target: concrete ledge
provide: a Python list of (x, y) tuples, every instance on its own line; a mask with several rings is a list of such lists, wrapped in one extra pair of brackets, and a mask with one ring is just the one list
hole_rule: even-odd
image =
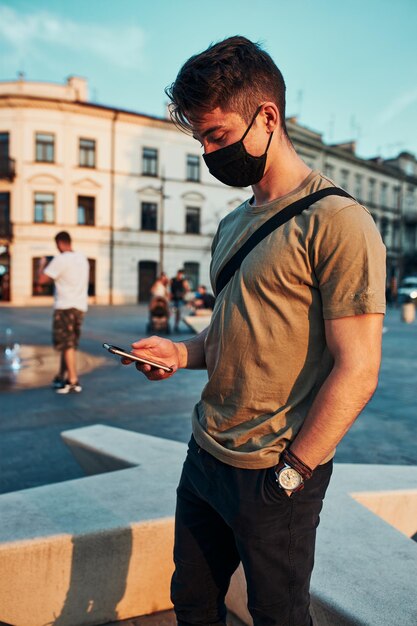
[(85, 624), (100, 624), (170, 609), (169, 587), (172, 570), (173, 521), (172, 516), (175, 505), (175, 490), (185, 454), (184, 444), (110, 428), (96, 427), (89, 431), (93, 438), (104, 428), (114, 449), (129, 438), (132, 446), (140, 442), (139, 456), (140, 466), (116, 472), (0, 496), (0, 620), (15, 626), (43, 626), (48, 623), (63, 626), (81, 626)]
[(209, 325), (211, 318), (211, 314), (209, 315), (192, 315), (184, 316), (182, 320), (193, 332), (197, 334), (203, 331)]
[[(72, 626), (113, 622), (170, 608), (169, 583), (172, 571), (173, 515), (175, 504), (175, 491), (186, 449), (184, 444), (103, 426), (93, 426), (65, 432), (63, 438), (88, 472), (118, 471), (60, 484), (0, 496), (0, 620), (15, 626), (42, 626), (49, 624)], [(414, 499), (417, 485), (417, 467), (337, 465), (325, 504), (318, 539), (316, 565), (312, 581), (312, 608), (318, 626), (414, 626), (416, 622), (415, 583), (417, 579), (417, 544), (369, 510), (369, 502), (376, 497), (379, 503), (401, 484), (401, 499), (408, 494)], [(242, 570), (237, 570), (228, 597), (229, 610), (244, 624), (251, 623), (246, 607), (246, 587)], [(401, 519), (408, 519), (408, 504), (402, 507)], [(415, 525), (399, 524), (411, 534)], [(358, 502), (365, 492), (367, 505)], [(396, 523), (395, 514), (390, 513), (389, 520)]]

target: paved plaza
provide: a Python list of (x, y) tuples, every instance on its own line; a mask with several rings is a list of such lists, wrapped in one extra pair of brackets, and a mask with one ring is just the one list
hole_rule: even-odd
[[(82, 377), (83, 393), (64, 396), (56, 394), (47, 386), (1, 392), (0, 409), (0, 494), (80, 477), (84, 474), (60, 439), (61, 431), (86, 425), (100, 423), (185, 442), (190, 436), (190, 413), (206, 381), (205, 371), (181, 371), (164, 382), (150, 382), (133, 367), (125, 367), (100, 347), (104, 341), (129, 348), (130, 342), (146, 335), (147, 309), (143, 306), (99, 307), (91, 307), (86, 319), (80, 348), (86, 354), (100, 358), (99, 365)], [(406, 324), (400, 321), (400, 309), (390, 309), (386, 317), (383, 344), (383, 359), (379, 386), (374, 397), (339, 447), (337, 457), (339, 462), (417, 465), (417, 322)], [(21, 308), (3, 307), (0, 311), (0, 332), (11, 326), (15, 340), (24, 345), (50, 346), (51, 309), (44, 307)], [(173, 335), (174, 339), (187, 339), (193, 334), (183, 325), (181, 335)]]

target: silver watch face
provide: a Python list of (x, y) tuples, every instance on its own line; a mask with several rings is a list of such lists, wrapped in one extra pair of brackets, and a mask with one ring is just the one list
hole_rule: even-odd
[(302, 478), (300, 474), (294, 469), (290, 467), (284, 467), (279, 473), (278, 478), (278, 482), (281, 488), (291, 491), (295, 490), (302, 482)]

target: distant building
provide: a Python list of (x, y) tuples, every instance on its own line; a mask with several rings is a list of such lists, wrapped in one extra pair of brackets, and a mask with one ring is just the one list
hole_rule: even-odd
[(355, 153), (355, 141), (342, 144), (328, 145), (323, 142), (322, 135), (299, 125), (294, 117), (287, 120), (289, 134), (299, 154), (310, 167), (320, 169), (323, 173), (349, 192), (369, 209), (381, 233), (387, 249), (387, 280), (394, 276), (398, 279), (409, 273), (417, 274), (417, 161), (414, 155), (404, 152), (394, 159), (385, 160), (381, 158), (365, 159), (358, 157)]
[[(154, 277), (161, 269), (172, 275), (182, 266), (194, 288), (199, 283), (208, 284), (211, 241), (219, 220), (248, 196), (248, 189), (226, 187), (213, 178), (202, 164), (201, 152), (195, 140), (176, 129), (170, 120), (94, 104), (88, 101), (86, 80), (71, 76), (65, 85), (24, 81), (0, 82), (0, 299), (21, 305), (50, 302), (48, 288), (41, 295), (34, 292), (34, 274), (38, 258), (56, 253), (53, 237), (60, 230), (69, 230), (75, 246), (90, 258), (90, 290), (92, 301), (100, 304), (146, 302)], [(298, 152), (310, 166), (319, 169), (365, 203), (372, 212), (388, 248), (388, 273), (398, 277), (405, 272), (417, 272), (417, 165), (415, 156), (405, 153), (389, 161), (359, 159), (354, 152), (354, 144), (331, 146), (324, 144), (321, 135), (299, 125), (294, 117), (288, 120), (289, 133)]]

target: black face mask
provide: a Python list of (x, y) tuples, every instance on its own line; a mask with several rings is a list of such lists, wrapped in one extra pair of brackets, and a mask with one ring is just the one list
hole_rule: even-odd
[(203, 155), (206, 164), (211, 174), (223, 183), (230, 186), (240, 187), (244, 187), (256, 184), (261, 180), (264, 174), (268, 150), (273, 134), (271, 132), (264, 155), (256, 156), (251, 155), (247, 152), (243, 142), (261, 109), (261, 105), (257, 110), (251, 122), (240, 140), (223, 148), (217, 150)]

